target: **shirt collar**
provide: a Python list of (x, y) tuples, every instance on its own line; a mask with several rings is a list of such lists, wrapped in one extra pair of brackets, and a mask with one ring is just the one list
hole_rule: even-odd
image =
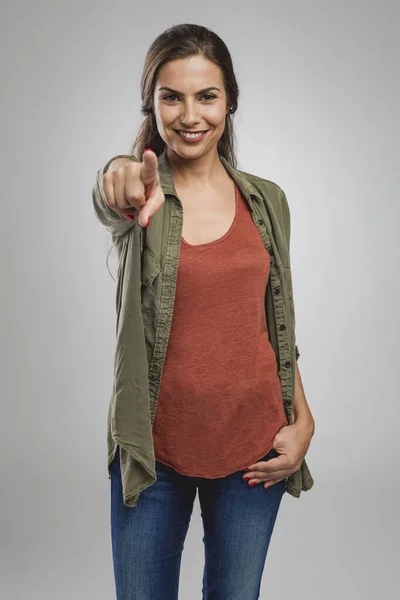
[[(232, 177), (240, 190), (247, 200), (250, 206), (252, 207), (253, 197), (256, 197), (262, 200), (262, 196), (255, 186), (251, 183), (244, 173), (235, 168), (221, 155), (219, 155), (220, 160), (230, 176)], [(167, 147), (165, 147), (158, 158), (158, 170), (162, 189), (165, 194), (171, 194), (178, 197), (174, 184), (172, 170), (167, 155)]]

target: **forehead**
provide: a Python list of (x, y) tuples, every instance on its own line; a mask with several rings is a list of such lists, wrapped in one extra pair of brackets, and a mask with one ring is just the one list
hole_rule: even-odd
[(223, 76), (220, 67), (211, 61), (199, 55), (195, 55), (187, 58), (172, 60), (162, 66), (158, 73), (156, 84), (156, 89), (161, 86), (167, 86), (181, 91), (190, 90), (197, 91), (195, 90), (215, 85), (219, 87), (223, 86)]

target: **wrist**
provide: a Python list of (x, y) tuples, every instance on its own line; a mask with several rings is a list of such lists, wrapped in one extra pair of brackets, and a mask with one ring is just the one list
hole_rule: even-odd
[(309, 436), (313, 436), (315, 431), (315, 422), (311, 414), (308, 416), (303, 416), (299, 417), (294, 421), (293, 425), (294, 425), (298, 428), (306, 431), (311, 435)]

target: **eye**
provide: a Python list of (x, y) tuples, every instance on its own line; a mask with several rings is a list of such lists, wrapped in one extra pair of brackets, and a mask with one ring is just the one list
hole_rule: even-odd
[(177, 98), (177, 95), (175, 94), (169, 94), (171, 95), (164, 96), (163, 99), (169, 101), (173, 101), (172, 98)]
[[(175, 94), (168, 94), (170, 95), (163, 96), (163, 99), (169, 102), (175, 102), (173, 101), (179, 97)], [(210, 94), (205, 94), (201, 97), (207, 102), (209, 102), (216, 98), (217, 97), (213, 94), (208, 93)]]

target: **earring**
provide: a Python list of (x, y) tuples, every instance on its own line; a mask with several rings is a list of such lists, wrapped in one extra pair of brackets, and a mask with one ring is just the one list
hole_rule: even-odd
[(231, 106), (229, 110), (229, 113), (232, 114), (234, 113), (234, 110), (232, 106)]

